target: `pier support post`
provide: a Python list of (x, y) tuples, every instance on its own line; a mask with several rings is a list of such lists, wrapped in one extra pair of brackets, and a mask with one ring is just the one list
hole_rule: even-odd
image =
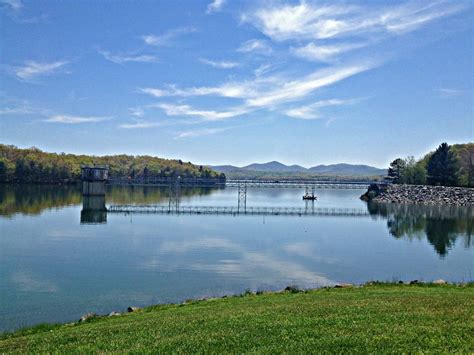
[(240, 183), (238, 186), (238, 213), (244, 212), (243, 213), (247, 212), (246, 211), (246, 201), (247, 191), (247, 187), (246, 183)]
[(174, 212), (178, 213), (179, 212), (179, 208), (181, 195), (181, 178), (179, 175), (178, 178), (173, 182), (171, 182), (170, 186), (169, 207), (168, 211), (170, 212)]

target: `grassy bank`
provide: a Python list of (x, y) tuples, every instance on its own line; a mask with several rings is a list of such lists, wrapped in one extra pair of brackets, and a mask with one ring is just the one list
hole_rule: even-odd
[(243, 352), (318, 352), (322, 351), (393, 352), (413, 352), (417, 351), (444, 352), (474, 352), (474, 285), (470, 284), (462, 286), (448, 285), (411, 285), (377, 284), (355, 288), (336, 288), (299, 292), (268, 293), (191, 302), (180, 305), (167, 305), (150, 307), (141, 311), (118, 316), (94, 319), (80, 324), (43, 326), (0, 335), (0, 352), (83, 351), (114, 351)]

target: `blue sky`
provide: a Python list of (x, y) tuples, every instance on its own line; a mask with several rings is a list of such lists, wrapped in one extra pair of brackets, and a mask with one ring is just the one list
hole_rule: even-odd
[(194, 0), (180, 1), (41, 1), (0, 0), (0, 142), (25, 147), (35, 146), (48, 151), (94, 154), (147, 154), (205, 164), (244, 164), (274, 160), (306, 166), (339, 162), (362, 163), (383, 167), (398, 156), (422, 155), (444, 141), (452, 143), (473, 141), (473, 101), (474, 7), (470, 1), (451, 1), (375, 2), (267, 1)]

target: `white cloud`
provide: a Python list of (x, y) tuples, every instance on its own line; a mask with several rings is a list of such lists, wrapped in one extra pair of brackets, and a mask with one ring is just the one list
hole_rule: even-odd
[(45, 120), (45, 122), (57, 123), (70, 124), (93, 123), (99, 122), (111, 119), (111, 117), (109, 116), (83, 116), (63, 115), (54, 115)]
[(141, 107), (136, 107), (134, 108), (129, 108), (128, 110), (131, 115), (137, 117), (143, 117), (145, 113), (144, 109)]
[(58, 61), (50, 63), (41, 63), (33, 61), (26, 61), (24, 66), (19, 67), (15, 68), (15, 75), (22, 80), (28, 81), (35, 78), (39, 76), (44, 76), (52, 74), (59, 71), (63, 67), (69, 62), (63, 61)]
[(247, 104), (252, 107), (269, 107), (284, 102), (302, 98), (310, 94), (316, 89), (331, 85), (342, 80), (372, 68), (374, 64), (360, 64), (358, 65), (346, 66), (326, 69), (317, 71), (305, 77), (295, 80), (289, 81), (269, 92), (265, 92), (251, 99), (247, 99)]
[(163, 109), (168, 116), (191, 116), (198, 117), (206, 121), (219, 121), (238, 116), (242, 115), (249, 112), (247, 108), (239, 107), (233, 108), (226, 111), (202, 110), (197, 109), (187, 105), (163, 104), (158, 104), (157, 107)]
[(119, 125), (120, 128), (127, 129), (141, 129), (148, 128), (157, 127), (161, 125), (159, 122), (152, 122), (142, 121), (138, 121), (138, 122), (123, 124)]
[(313, 61), (317, 61), (328, 62), (338, 55), (352, 50), (360, 48), (366, 46), (362, 43), (356, 44), (348, 44), (348, 43), (329, 45), (325, 45), (312, 43), (308, 43), (307, 45), (302, 47), (292, 48), (291, 49), (292, 54), (298, 57), (308, 60)]
[(318, 119), (322, 116), (318, 110), (324, 107), (346, 105), (353, 104), (362, 100), (358, 98), (356, 99), (348, 99), (344, 100), (340, 99), (336, 99), (322, 100), (309, 105), (302, 106), (290, 109), (285, 111), (285, 115), (295, 118), (309, 120)]
[(3, 108), (0, 109), (0, 115), (27, 115), (46, 116), (50, 114), (50, 110), (40, 107), (34, 104), (27, 100), (18, 99), (10, 98), (6, 100), (1, 100), (0, 104)]
[(2, 109), (0, 109), (0, 115), (25, 115), (32, 114), (36, 113), (36, 111), (30, 107), (26, 106), (19, 106), (17, 107), (6, 107)]
[(183, 27), (172, 30), (168, 31), (161, 35), (155, 35), (151, 34), (142, 36), (143, 41), (147, 44), (153, 46), (160, 46), (169, 45), (171, 41), (182, 35), (194, 32), (197, 30), (192, 27)]
[(273, 50), (266, 40), (262, 40), (256, 39), (252, 39), (247, 41), (243, 42), (237, 50), (237, 51), (245, 53), (253, 53), (265, 55), (269, 55), (273, 53)]
[(229, 129), (231, 128), (227, 127), (225, 128), (209, 128), (190, 130), (184, 131), (179, 133), (175, 138), (176, 139), (190, 138), (197, 137), (219, 133)]
[(0, 4), (4, 4), (14, 11), (20, 11), (23, 6), (22, 1), (20, 0), (0, 0)]
[(239, 66), (239, 63), (235, 62), (227, 61), (213, 61), (203, 58), (198, 59), (203, 63), (211, 66), (216, 68), (223, 69), (230, 69)]
[(152, 55), (115, 55), (107, 51), (99, 51), (100, 54), (107, 60), (117, 64), (123, 64), (129, 62), (151, 63), (159, 61), (157, 57)]
[[(258, 77), (251, 81), (233, 82), (214, 87), (206, 87), (178, 88), (171, 86), (164, 89), (158, 88), (141, 88), (141, 92), (160, 98), (170, 96), (191, 97), (204, 95), (239, 99), (243, 101), (238, 105), (221, 111), (198, 109), (188, 105), (164, 103), (153, 105), (164, 110), (168, 116), (194, 116), (204, 120), (213, 121), (224, 120), (243, 115), (262, 108), (273, 109), (286, 102), (303, 99), (318, 89), (333, 84), (374, 67), (374, 64), (365, 63), (323, 69), (297, 79), (292, 79), (285, 77), (273, 76), (265, 78)], [(297, 115), (296, 111), (291, 111), (293, 117)]]
[(346, 4), (324, 5), (303, 1), (298, 4), (264, 7), (243, 16), (243, 21), (250, 22), (263, 33), (276, 41), (311, 39), (323, 39), (361, 35), (369, 36), (373, 34), (387, 33), (398, 34), (412, 31), (434, 20), (456, 13), (465, 7), (463, 4), (440, 1), (427, 2), (421, 1), (406, 3), (394, 6), (355, 6)]
[(206, 13), (209, 14), (211, 14), (220, 11), (225, 3), (226, 0), (213, 0), (212, 2), (208, 4)]
[(464, 94), (465, 92), (464, 90), (448, 88), (442, 88), (434, 90), (437, 91), (441, 97), (448, 98), (457, 97)]
[(162, 97), (181, 96), (179, 97), (202, 96), (218, 96), (232, 98), (237, 98), (250, 97), (255, 94), (254, 83), (250, 82), (231, 82), (213, 87), (194, 87), (182, 89), (172, 85), (163, 89), (159, 88), (143, 88), (139, 89), (140, 92), (151, 95), (158, 98)]

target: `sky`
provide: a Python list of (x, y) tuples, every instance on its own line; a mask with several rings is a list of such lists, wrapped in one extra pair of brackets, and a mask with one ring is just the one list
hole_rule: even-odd
[(359, 163), (385, 168), (392, 159), (413, 155), (418, 158), (445, 141), (451, 144), (474, 141), (474, 61), (474, 4), (470, 1), (232, 1), (228, 0), (108, 1), (48, 1), (0, 0), (0, 142), (25, 148), (34, 146), (46, 151), (101, 155), (123, 153), (137, 155), (145, 154), (205, 164), (224, 164), (243, 165), (274, 160), (308, 167), (320, 164)]

